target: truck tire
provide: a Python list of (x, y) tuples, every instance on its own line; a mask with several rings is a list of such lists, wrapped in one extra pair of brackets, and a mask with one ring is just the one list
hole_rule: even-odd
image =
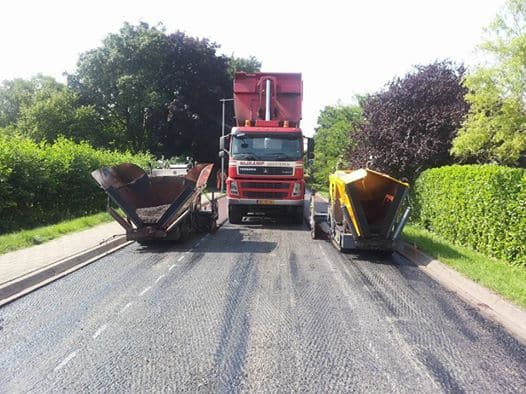
[(303, 224), (304, 220), (304, 208), (302, 204), (301, 206), (297, 207), (296, 208), (294, 216), (294, 223), (297, 224)]
[(321, 239), (322, 237), (322, 233), (320, 229), (318, 224), (314, 224), (311, 228), (310, 232), (311, 234), (311, 238), (314, 239)]
[(228, 218), (230, 223), (233, 224), (241, 224), (242, 222), (243, 215), (243, 211), (240, 206), (233, 205), (229, 205), (228, 210)]
[(315, 217), (315, 205), (314, 200), (315, 199), (311, 198), (310, 205), (309, 215), (309, 219), (308, 223), (310, 228), (311, 239), (318, 239), (320, 236), (320, 231), (318, 225), (316, 224)]

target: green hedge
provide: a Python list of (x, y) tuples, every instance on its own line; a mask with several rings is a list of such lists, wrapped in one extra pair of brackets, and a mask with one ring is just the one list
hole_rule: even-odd
[(526, 170), (495, 165), (453, 165), (424, 171), (416, 180), (412, 194), (413, 220), (423, 227), (457, 244), (467, 246), (484, 254), (503, 259), (515, 265), (526, 267)]
[(57, 222), (66, 219), (94, 213), (104, 209), (106, 199), (105, 195), (92, 178), (89, 172), (102, 166), (130, 162), (145, 166), (151, 158), (147, 154), (135, 155), (105, 150), (96, 150), (86, 143), (78, 144), (65, 139), (59, 139), (55, 144), (38, 144), (28, 139), (20, 137), (9, 137), (0, 135), (0, 233), (8, 232)]

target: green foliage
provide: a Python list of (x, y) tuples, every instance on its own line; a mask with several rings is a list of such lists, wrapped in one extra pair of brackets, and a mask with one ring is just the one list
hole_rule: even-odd
[(43, 141), (54, 142), (60, 135), (78, 142), (88, 140), (93, 146), (108, 146), (108, 142), (112, 137), (103, 132), (100, 118), (92, 105), (78, 105), (78, 95), (61, 83), (50, 77), (39, 75), (29, 80), (17, 79), (10, 81), (5, 81), (0, 88), (0, 126), (3, 135), (12, 134), (19, 134), (29, 137), (38, 142)]
[(102, 166), (118, 164), (124, 162), (132, 162), (145, 167), (151, 158), (144, 154), (136, 155), (105, 150), (96, 150), (86, 143), (78, 144), (60, 137), (54, 144), (42, 143), (38, 144), (29, 139), (20, 137), (8, 137), (0, 135), (0, 218), (0, 233), (52, 223), (68, 218), (83, 216), (103, 210), (105, 202), (105, 195), (91, 178), (90, 172)]
[(16, 79), (9, 81), (3, 81), (0, 87), (0, 128), (16, 124), (18, 120), (20, 112), (23, 107), (31, 105), (37, 97), (43, 98), (51, 93), (63, 90), (64, 86), (51, 77), (45, 76), (39, 74), (29, 80), (20, 79)]
[(495, 20), (486, 30), (486, 39), (480, 47), (484, 55), (491, 59), (488, 65), (479, 67), (465, 79), (464, 84), (469, 90), (465, 100), (470, 104), (470, 110), (464, 123), (453, 143), (452, 154), (466, 161), (493, 162), (510, 165), (526, 164), (526, 29), (526, 3), (522, 0), (508, 0), (504, 9), (497, 16)]
[(262, 64), (257, 58), (253, 56), (249, 56), (249, 58), (241, 58), (235, 57), (233, 53), (229, 58), (228, 65), (228, 71), (232, 79), (235, 73), (243, 71), (243, 72), (247, 72), (251, 73), (260, 71)]
[(516, 265), (526, 267), (526, 170), (495, 165), (455, 165), (428, 170), (422, 173), (416, 181), (412, 195), (412, 202), (414, 207), (413, 216), (419, 225), (457, 244), (467, 246), (484, 254), (502, 259)]
[(102, 122), (107, 135), (113, 136), (113, 147), (135, 151), (149, 151), (159, 156), (163, 155), (168, 157), (189, 152), (199, 161), (217, 160), (217, 143), (220, 132), (221, 107), (218, 99), (232, 96), (232, 80), (228, 72), (228, 57), (216, 55), (218, 45), (207, 40), (190, 37), (182, 32), (166, 34), (163, 28), (142, 23), (135, 25), (125, 23), (118, 33), (110, 34), (103, 40), (103, 45), (81, 55), (75, 73), (68, 76), (68, 85), (80, 96), (80, 104), (92, 105)]
[(60, 136), (66, 137), (78, 142), (85, 140), (90, 142), (96, 146), (104, 146), (107, 141), (101, 131), (101, 123), (97, 114), (92, 106), (77, 106), (77, 94), (65, 87), (59, 91), (53, 92), (46, 95), (38, 95), (31, 104), (21, 107), (18, 122), (18, 128), (22, 135), (27, 136), (38, 142), (43, 141), (53, 142)]
[[(217, 161), (217, 143), (221, 128), (221, 106), (218, 99), (232, 97), (232, 78), (235, 71), (259, 71), (262, 63), (252, 55), (248, 59), (218, 55), (219, 45), (208, 40), (191, 37), (179, 31), (168, 35), (162, 26), (150, 26), (146, 23), (133, 24), (125, 23), (119, 31), (108, 35), (101, 46), (81, 54), (75, 72), (68, 76), (68, 87), (51, 78), (40, 75), (28, 80), (17, 79), (0, 84), (0, 130), (3, 135), (18, 133), (36, 140), (52, 142), (60, 136), (79, 142), (87, 141), (93, 146), (138, 152), (148, 151), (160, 156), (189, 155), (200, 161)], [(231, 125), (233, 116), (228, 105), (226, 123)]]
[(452, 163), (452, 159), (450, 155), (451, 143), (468, 110), (464, 97), (466, 90), (461, 83), (464, 72), (464, 67), (458, 67), (449, 61), (438, 61), (424, 66), (418, 66), (402, 78), (396, 78), (387, 85), (387, 89), (365, 97), (361, 101), (365, 121), (354, 134), (355, 147), (349, 152), (348, 158), (354, 168), (362, 167), (367, 161), (371, 167), (397, 177), (416, 178), (420, 172), (426, 169)]
[(315, 187), (322, 188), (327, 188), (328, 184), (329, 174), (335, 171), (337, 166), (344, 166), (343, 156), (351, 144), (352, 134), (362, 119), (362, 109), (358, 106), (350, 106), (339, 105), (335, 106), (327, 106), (323, 109), (318, 118), (318, 127), (316, 128), (314, 137), (315, 143), (314, 155), (315, 155), (313, 179)]
[(102, 46), (81, 54), (74, 74), (68, 76), (68, 84), (80, 97), (80, 104), (92, 105), (103, 121), (106, 132), (113, 136), (111, 143), (119, 149), (145, 150), (153, 136), (148, 121), (157, 118), (167, 118), (167, 106), (171, 99), (171, 92), (163, 78), (168, 78), (168, 74), (176, 72), (168, 68), (165, 59), (170, 52), (167, 38), (162, 29), (143, 23), (136, 26), (126, 23), (119, 32), (110, 34), (104, 40)]

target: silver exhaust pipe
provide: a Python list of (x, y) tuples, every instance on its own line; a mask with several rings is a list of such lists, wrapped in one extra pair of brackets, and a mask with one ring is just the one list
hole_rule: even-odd
[(268, 79), (266, 81), (266, 103), (265, 120), (267, 121), (271, 120), (270, 102), (271, 100), (271, 81), (272, 80)]

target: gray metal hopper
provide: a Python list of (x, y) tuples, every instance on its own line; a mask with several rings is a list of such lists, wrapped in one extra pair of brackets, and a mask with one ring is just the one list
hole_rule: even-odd
[(104, 190), (112, 201), (124, 212), (125, 217), (121, 216), (118, 211), (108, 205), (108, 211), (126, 230), (127, 238), (131, 240), (145, 241), (166, 239), (171, 240), (177, 240), (193, 231), (213, 231), (216, 225), (217, 215), (217, 204), (212, 200), (210, 204), (211, 209), (204, 211), (201, 205), (201, 194), (206, 184), (214, 164), (198, 164), (185, 175), (165, 175), (149, 176), (143, 169), (133, 164), (125, 163), (112, 167), (105, 167), (94, 171), (90, 174)]

